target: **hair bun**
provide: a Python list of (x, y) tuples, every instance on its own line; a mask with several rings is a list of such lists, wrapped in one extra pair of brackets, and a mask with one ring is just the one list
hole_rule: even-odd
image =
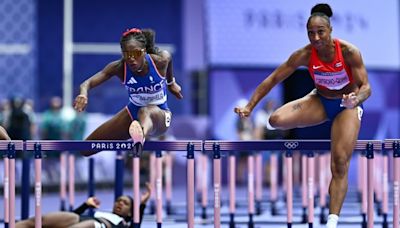
[(311, 10), (311, 15), (315, 13), (320, 13), (324, 14), (329, 17), (331, 17), (333, 14), (332, 10), (329, 4), (323, 3), (322, 3), (315, 5)]

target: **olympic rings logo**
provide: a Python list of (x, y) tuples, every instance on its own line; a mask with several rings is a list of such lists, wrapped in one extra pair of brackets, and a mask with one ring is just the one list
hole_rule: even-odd
[(291, 141), (293, 142), (286, 142), (285, 141), (284, 146), (289, 149), (294, 149), (298, 147), (299, 145), (299, 143), (295, 141)]

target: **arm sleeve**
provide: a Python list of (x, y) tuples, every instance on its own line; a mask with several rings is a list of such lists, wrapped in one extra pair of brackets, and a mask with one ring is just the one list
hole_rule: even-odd
[(85, 212), (85, 209), (86, 211), (89, 207), (85, 202), (82, 204), (77, 208), (73, 210), (73, 213), (75, 213), (79, 215), (80, 215)]
[(141, 203), (140, 206), (140, 220), (139, 224), (143, 223), (142, 222), (143, 217), (145, 208), (146, 208), (146, 204)]

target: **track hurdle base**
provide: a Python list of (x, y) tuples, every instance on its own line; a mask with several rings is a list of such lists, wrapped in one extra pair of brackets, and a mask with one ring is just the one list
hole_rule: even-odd
[(275, 216), (279, 214), (278, 213), (276, 206), (276, 203), (277, 202), (273, 201), (271, 203), (271, 215)]
[(256, 201), (256, 215), (261, 215), (262, 214), (262, 210), (261, 201), (257, 200), (259, 201)]
[(320, 224), (326, 224), (327, 220), (326, 216), (325, 215), (325, 207), (322, 207), (321, 210), (319, 217), (320, 219)]
[(206, 207), (202, 207), (202, 211), (201, 216), (202, 219), (207, 219)]
[(171, 203), (168, 199), (168, 201), (166, 201), (166, 214), (168, 215), (172, 215), (174, 213), (172, 209)]
[(235, 228), (234, 214), (232, 213), (230, 213), (230, 215), (229, 228)]
[(301, 222), (302, 224), (306, 224), (308, 222), (307, 209), (308, 208), (304, 207), (302, 209), (302, 218)]
[(363, 228), (367, 228), (366, 214), (364, 213), (362, 213), (362, 220), (361, 227)]
[(249, 217), (248, 228), (254, 228), (253, 214), (249, 214)]
[(387, 215), (385, 212), (383, 215), (383, 219), (382, 228), (388, 228), (389, 227), (387, 219)]
[(151, 215), (155, 215), (155, 210), (156, 212), (155, 206), (156, 208), (155, 203), (155, 202), (153, 199), (150, 204), (149, 214)]

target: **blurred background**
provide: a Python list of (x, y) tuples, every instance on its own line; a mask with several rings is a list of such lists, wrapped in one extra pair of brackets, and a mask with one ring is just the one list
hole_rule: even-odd
[[(257, 85), (295, 50), (307, 44), (306, 22), (309, 16), (311, 7), (321, 1), (299, 0), (295, 4), (287, 0), (202, 0), (149, 0), (143, 1), (121, 0), (78, 0), (0, 0), (0, 90), (1, 108), (0, 123), (8, 129), (13, 139), (82, 139), (95, 128), (123, 108), (129, 102), (125, 89), (116, 78), (90, 91), (87, 112), (80, 114), (75, 113), (71, 107), (80, 85), (84, 80), (103, 68), (108, 63), (121, 57), (119, 43), (120, 35), (128, 28), (153, 28), (156, 32), (156, 42), (160, 48), (169, 50), (173, 55), (175, 77), (183, 89), (184, 100), (178, 100), (169, 94), (168, 104), (174, 115), (173, 122), (169, 134), (178, 139), (239, 139), (237, 117), (233, 112), (234, 107), (249, 98)], [(332, 20), (333, 36), (346, 40), (358, 46), (362, 53), (372, 87), (372, 95), (364, 104), (365, 110), (359, 139), (400, 138), (399, 112), (400, 108), (400, 62), (399, 1), (388, 0), (384, 2), (359, 0), (336, 0), (326, 2), (330, 4), (334, 13)], [(289, 101), (305, 95), (314, 87), (306, 69), (299, 69), (293, 76), (273, 89), (253, 112), (261, 110), (268, 102), (273, 101), (273, 109)], [(289, 138), (329, 138), (329, 123), (317, 127), (294, 130), (279, 136)]]

